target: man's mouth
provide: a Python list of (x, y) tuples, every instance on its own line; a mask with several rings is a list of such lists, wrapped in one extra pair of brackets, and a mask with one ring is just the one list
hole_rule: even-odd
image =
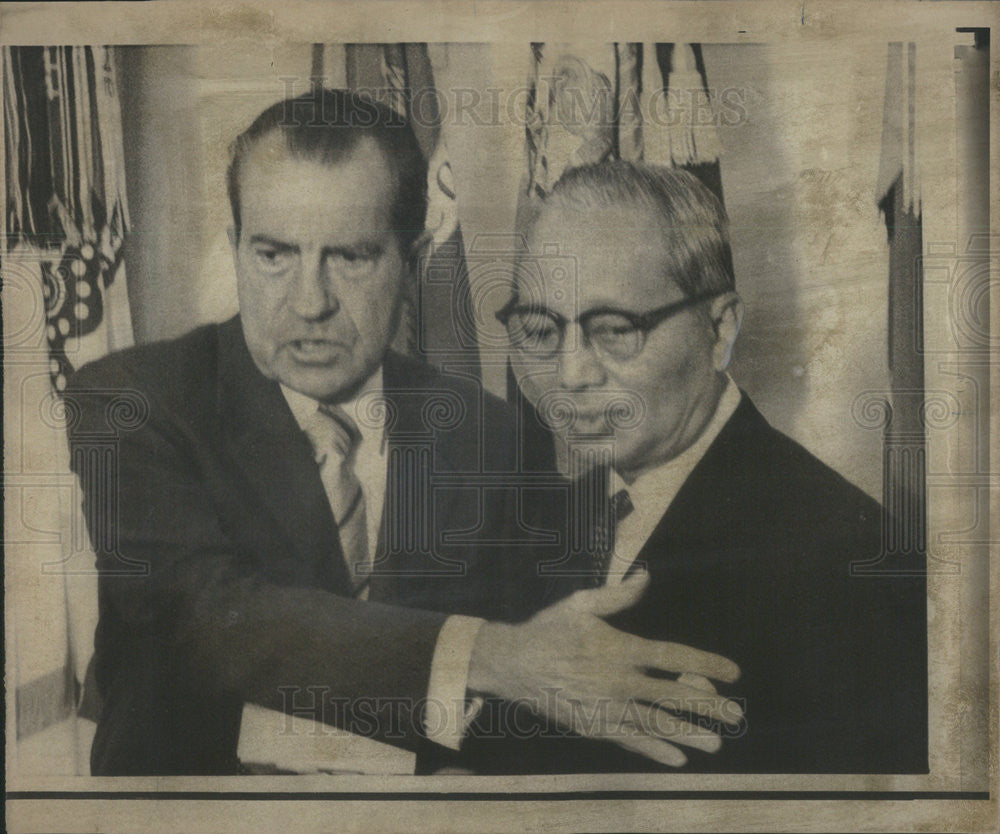
[(608, 429), (605, 411), (579, 411), (575, 416), (574, 423), (570, 430), (574, 428), (578, 431), (603, 433)]
[(542, 414), (550, 424), (561, 427), (571, 432), (589, 433), (603, 433), (607, 431), (606, 412), (602, 409), (589, 408), (585, 409), (565, 403), (551, 403), (551, 411), (543, 409)]
[(302, 364), (326, 364), (332, 362), (343, 349), (343, 345), (335, 341), (323, 339), (298, 339), (287, 343), (295, 359)]

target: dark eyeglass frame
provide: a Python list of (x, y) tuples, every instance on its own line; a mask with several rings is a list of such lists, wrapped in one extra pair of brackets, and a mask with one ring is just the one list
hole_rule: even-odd
[(668, 319), (681, 312), (703, 302), (724, 294), (724, 291), (707, 291), (658, 308), (641, 313), (637, 313), (612, 307), (598, 307), (590, 309), (573, 319), (569, 319), (544, 307), (536, 305), (522, 304), (515, 294), (495, 315), (497, 320), (509, 331), (509, 319), (516, 313), (534, 313), (547, 316), (555, 323), (559, 331), (559, 344), (550, 355), (555, 356), (563, 347), (567, 325), (573, 323), (580, 324), (585, 338), (588, 339), (588, 322), (601, 315), (616, 315), (626, 320), (641, 336), (638, 348), (632, 356), (636, 356), (643, 350), (648, 333)]

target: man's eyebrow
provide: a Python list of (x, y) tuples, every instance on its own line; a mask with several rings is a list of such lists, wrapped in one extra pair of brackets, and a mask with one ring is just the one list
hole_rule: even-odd
[(515, 299), (508, 303), (511, 309), (536, 312), (549, 313), (555, 314), (546, 305), (529, 300)]
[(636, 316), (640, 317), (646, 314), (644, 311), (638, 311), (624, 308), (614, 305), (602, 304), (598, 304), (588, 308), (580, 313), (581, 317), (603, 314), (632, 316)]
[[(580, 312), (579, 316), (605, 313), (641, 316), (643, 312), (623, 308), (613, 304), (601, 301)], [(515, 298), (509, 305), (514, 309), (541, 312), (558, 315), (543, 303)]]
[(345, 256), (374, 258), (382, 254), (384, 250), (384, 245), (378, 241), (361, 240), (355, 243), (342, 245), (324, 247), (323, 252), (325, 256)]
[[(578, 314), (574, 320), (578, 321), (600, 315), (618, 315), (628, 317), (642, 318), (647, 312), (625, 309), (617, 306), (601, 303), (586, 309)], [(522, 301), (518, 300), (510, 305), (512, 310), (538, 313), (558, 319), (565, 319), (562, 315), (552, 310), (543, 304), (534, 303), (529, 301)]]
[(254, 234), (249, 239), (250, 244), (263, 244), (282, 251), (297, 251), (298, 247), (292, 244), (278, 240), (262, 234)]
[(566, 317), (543, 304), (527, 301), (519, 301), (511, 305), (511, 309), (514, 311), (529, 313), (545, 316), (558, 322), (567, 322)]

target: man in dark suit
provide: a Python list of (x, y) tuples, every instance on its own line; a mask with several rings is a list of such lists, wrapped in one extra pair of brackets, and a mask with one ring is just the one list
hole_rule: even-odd
[[(246, 704), (304, 717), (412, 749), (423, 744), (460, 745), (469, 696), (486, 694), (515, 699), (554, 687), (563, 694), (544, 714), (590, 735), (615, 738), (618, 720), (584, 728), (562, 709), (568, 701), (621, 703), (627, 694), (684, 695), (685, 685), (653, 677), (651, 669), (735, 680), (738, 669), (724, 657), (639, 639), (609, 627), (600, 616), (622, 609), (641, 595), (641, 582), (556, 604), (526, 622), (511, 623), (539, 587), (533, 564), (518, 555), (537, 528), (516, 489), (516, 435), (506, 406), (466, 381), (396, 355), (387, 348), (398, 324), (403, 277), (417, 247), (426, 208), (426, 168), (411, 130), (386, 106), (342, 91), (319, 91), (266, 109), (236, 142), (229, 179), (240, 315), (225, 324), (201, 327), (174, 341), (138, 347), (85, 367), (72, 379), (66, 395), (73, 467), (80, 479), (100, 573), (100, 620), (96, 638), (96, 674), (104, 703), (92, 752), (92, 771), (101, 775), (234, 774), (242, 768), (237, 753)], [(649, 725), (619, 742), (662, 762), (679, 762), (676, 743), (714, 749), (718, 737)], [(589, 656), (565, 662), (582, 640), (608, 647), (617, 662), (597, 666)], [(734, 716), (733, 706), (720, 696), (698, 706), (705, 716)]]
[[(550, 601), (584, 586), (614, 586), (643, 565), (651, 578), (651, 589), (637, 605), (608, 618), (616, 628), (657, 640), (672, 640), (731, 658), (742, 668), (742, 678), (720, 690), (741, 702), (746, 720), (713, 757), (692, 749), (686, 769), (731, 772), (927, 772), (927, 695), (925, 584), (921, 563), (883, 560), (881, 506), (796, 443), (771, 427), (726, 372), (744, 312), (735, 288), (725, 212), (714, 195), (686, 171), (613, 161), (568, 171), (548, 196), (528, 236), (531, 253), (549, 252), (518, 271), (514, 295), (499, 316), (509, 331), (522, 387), (567, 441), (571, 471), (600, 462), (575, 482), (577, 525), (591, 534), (571, 562), (544, 566), (551, 576)], [(465, 750), (480, 771), (640, 771), (658, 768), (622, 750), (542, 730), (553, 738), (521, 743), (478, 741)]]

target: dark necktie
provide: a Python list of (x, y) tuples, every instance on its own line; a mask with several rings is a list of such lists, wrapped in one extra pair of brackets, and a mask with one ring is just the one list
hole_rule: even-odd
[(342, 409), (334, 405), (322, 404), (317, 411), (316, 418), (305, 431), (313, 446), (315, 458), (320, 468), (320, 475), (336, 525), (343, 555), (355, 595), (362, 593), (367, 584), (368, 575), (369, 549), (365, 500), (361, 484), (354, 470), (356, 455), (361, 436), (356, 424)]
[(605, 583), (610, 563), (614, 553), (617, 525), (633, 511), (634, 507), (626, 490), (622, 489), (607, 499), (602, 518), (598, 516), (595, 534), (592, 567), (589, 583), (591, 587), (599, 587)]

